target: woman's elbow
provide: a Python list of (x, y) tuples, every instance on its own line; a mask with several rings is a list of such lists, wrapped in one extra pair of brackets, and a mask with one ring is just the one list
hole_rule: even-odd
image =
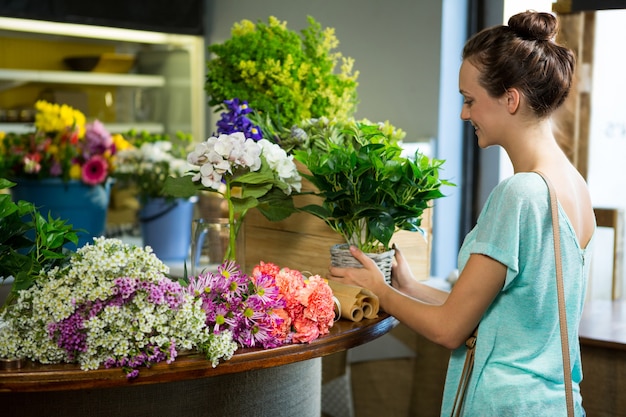
[(454, 350), (464, 345), (468, 339), (469, 335), (465, 335), (460, 332), (449, 329), (445, 329), (435, 334), (431, 340), (435, 343), (445, 348), (450, 350)]

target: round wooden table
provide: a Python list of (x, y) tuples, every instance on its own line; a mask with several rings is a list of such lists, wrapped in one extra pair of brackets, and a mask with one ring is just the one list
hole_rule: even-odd
[(287, 345), (271, 349), (239, 349), (230, 360), (222, 362), (215, 368), (200, 354), (182, 354), (171, 364), (160, 363), (148, 368), (140, 368), (139, 378), (128, 381), (120, 368), (83, 371), (74, 364), (43, 365), (27, 361), (20, 369), (0, 370), (0, 411), (2, 416), (134, 416), (237, 416), (321, 416), (321, 357), (367, 343), (390, 331), (397, 323), (396, 319), (381, 312), (378, 318), (359, 322), (338, 320), (328, 334), (308, 344)]

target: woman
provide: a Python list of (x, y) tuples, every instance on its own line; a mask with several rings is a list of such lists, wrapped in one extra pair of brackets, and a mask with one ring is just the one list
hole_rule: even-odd
[(541, 171), (551, 180), (558, 196), (563, 269), (576, 415), (584, 415), (579, 388), (582, 374), (578, 337), (578, 324), (582, 312), (589, 267), (591, 242), (595, 227), (595, 219), (586, 183), (559, 147), (552, 132), (550, 116), (564, 101), (570, 89), (574, 70), (573, 53), (553, 42), (557, 27), (557, 19), (549, 13), (525, 12), (511, 17), (507, 25), (488, 28), (473, 36), (465, 45), (459, 77), (460, 92), (465, 99), (460, 117), (473, 125), (480, 147), (501, 146), (512, 160), (515, 174), (494, 188), (474, 228), (467, 236), (459, 253), (459, 279), (449, 293), (432, 288), (415, 280), (400, 250), (396, 251), (391, 286), (387, 285), (375, 264), (355, 248), (350, 248), (365, 268), (330, 268), (330, 278), (370, 289), (379, 297), (381, 308), (428, 339), (453, 350), (449, 364), (441, 415), (450, 415), (466, 353), (464, 342), (479, 324), (475, 362), (465, 401), (464, 416), (566, 416), (550, 206), (547, 185), (535, 171)]

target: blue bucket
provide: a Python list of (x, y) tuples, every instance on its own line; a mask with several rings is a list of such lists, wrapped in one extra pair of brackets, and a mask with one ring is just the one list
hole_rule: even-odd
[[(78, 233), (78, 248), (88, 243), (92, 243), (94, 238), (105, 234), (107, 212), (110, 199), (111, 180), (101, 185), (91, 186), (77, 180), (65, 182), (57, 178), (37, 180), (26, 180), (20, 179), (16, 181), (17, 185), (10, 190), (15, 201), (23, 200), (33, 203), (42, 215), (47, 218), (49, 212), (53, 218), (59, 218), (65, 220), (76, 229), (84, 229)], [(77, 249), (71, 245), (71, 250)]]
[(147, 201), (139, 211), (139, 218), (144, 246), (150, 246), (158, 258), (165, 262), (183, 262), (188, 258), (191, 241), (191, 226), (196, 198), (188, 199), (176, 199), (154, 198)]

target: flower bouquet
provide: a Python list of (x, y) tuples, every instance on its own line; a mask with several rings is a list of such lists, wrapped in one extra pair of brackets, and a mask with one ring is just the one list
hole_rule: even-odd
[(139, 367), (163, 361), (173, 362), (180, 350), (197, 349), (205, 353), (215, 367), (221, 359), (229, 359), (237, 348), (229, 330), (213, 334), (205, 324), (206, 316), (200, 300), (188, 293), (184, 287), (166, 277), (169, 270), (150, 250), (127, 245), (116, 239), (96, 238), (93, 243), (83, 246), (71, 257), (68, 266), (55, 268), (39, 277), (37, 283), (27, 290), (20, 291), (16, 303), (8, 307), (0, 317), (0, 358), (22, 357), (43, 363), (77, 363), (85, 370), (107, 367), (121, 367), (129, 379), (137, 376)]
[(243, 347), (257, 347), (270, 348), (290, 343), (308, 343), (327, 333), (333, 324), (335, 315), (335, 304), (331, 288), (325, 280), (317, 275), (305, 278), (300, 271), (287, 268), (281, 268), (272, 263), (261, 263), (254, 268), (252, 275), (248, 276), (232, 261), (227, 261), (218, 268), (217, 273), (207, 272), (191, 278), (188, 290), (202, 299), (207, 318), (207, 324), (215, 333), (225, 329), (231, 332), (236, 342)]
[(234, 260), (236, 252), (236, 239), (247, 212), (255, 207), (268, 219), (272, 221), (282, 220), (295, 212), (292, 196), (293, 191), (299, 192), (301, 188), (301, 178), (296, 168), (292, 155), (287, 155), (284, 149), (265, 139), (254, 140), (253, 136), (256, 132), (252, 125), (240, 132), (242, 124), (234, 120), (245, 116), (241, 109), (247, 107), (247, 103), (233, 100), (228, 102), (231, 110), (222, 114), (222, 121), (229, 122), (222, 125), (218, 124), (218, 132), (203, 142), (197, 144), (194, 150), (188, 154), (187, 161), (193, 166), (188, 174), (177, 178), (170, 177), (166, 180), (164, 191), (169, 195), (177, 197), (188, 197), (196, 194), (200, 191), (208, 191), (217, 193), (223, 197), (228, 206), (229, 244), (223, 260)]
[(298, 33), (287, 28), (287, 22), (282, 22), (271, 15), (266, 24), (260, 21), (255, 24), (249, 20), (243, 20), (233, 25), (231, 38), (222, 43), (210, 45), (208, 49), (212, 56), (208, 62), (205, 89), (209, 99), (209, 105), (221, 110), (225, 101), (237, 97), (248, 102), (255, 111), (251, 116), (263, 130), (263, 137), (281, 146), (288, 151), (299, 146), (298, 138), (291, 136), (291, 127), (305, 119), (323, 116), (342, 119), (352, 116), (356, 109), (357, 99), (358, 72), (353, 70), (354, 59), (344, 56), (336, 50), (339, 43), (333, 28), (324, 28), (312, 17), (308, 17), (309, 26)]
[(269, 348), (288, 343), (307, 343), (327, 333), (333, 324), (335, 307), (332, 292), (327, 282), (318, 276), (306, 278), (298, 271), (267, 264), (258, 265), (251, 276), (242, 273), (234, 262), (228, 261), (221, 265), (217, 273), (201, 274), (188, 280), (174, 281), (167, 277), (169, 270), (149, 249), (132, 246), (115, 239), (98, 238), (69, 257), (69, 264), (41, 273), (34, 286), (18, 292), (17, 301), (0, 314), (0, 358), (26, 358), (45, 364), (66, 362), (79, 364), (82, 370), (117, 367), (121, 368), (129, 379), (139, 376), (139, 368), (161, 362), (172, 363), (181, 351), (195, 350), (204, 354), (214, 367), (222, 360), (229, 360), (239, 347), (254, 347)]
[(67, 220), (78, 232), (78, 242), (67, 246), (81, 246), (105, 232), (107, 212), (109, 204), (111, 183), (110, 177), (114, 167), (114, 159), (118, 145), (123, 139), (118, 135), (111, 135), (99, 120), (86, 124), (84, 114), (69, 106), (39, 101), (35, 104), (36, 112), (33, 132), (0, 134), (0, 175), (18, 184), (12, 191), (13, 199), (28, 201), (36, 205), (44, 213), (51, 213), (53, 217)]
[(183, 176), (191, 167), (187, 161), (186, 156), (192, 141), (192, 136), (179, 132), (173, 138), (165, 134), (151, 134), (145, 131), (141, 132), (132, 130), (122, 135), (128, 144), (118, 151), (116, 158), (116, 168), (113, 176), (117, 181), (117, 187), (131, 187), (135, 189), (140, 201), (145, 203), (149, 198), (167, 198), (163, 191), (165, 181), (169, 176), (178, 177)]
[(60, 178), (65, 181), (79, 180), (88, 185), (97, 185), (105, 183), (113, 169), (113, 161), (116, 151), (116, 141), (121, 139), (111, 135), (100, 121), (96, 120), (88, 124), (83, 113), (69, 106), (50, 103), (42, 100), (36, 102), (35, 131), (28, 133), (12, 133), (0, 134), (0, 176), (11, 179), (33, 179)]
[(194, 207), (197, 198), (175, 198), (166, 194), (163, 189), (167, 177), (181, 177), (192, 167), (185, 159), (193, 138), (189, 135), (179, 132), (173, 137), (132, 130), (123, 135), (129, 145), (125, 149), (120, 149), (117, 155), (114, 176), (117, 180), (115, 188), (118, 196), (126, 195), (132, 201), (136, 195), (139, 201), (138, 218), (144, 245), (150, 245), (159, 258), (167, 262), (182, 262), (187, 258), (191, 237), (191, 227), (180, 227), (192, 222)]

